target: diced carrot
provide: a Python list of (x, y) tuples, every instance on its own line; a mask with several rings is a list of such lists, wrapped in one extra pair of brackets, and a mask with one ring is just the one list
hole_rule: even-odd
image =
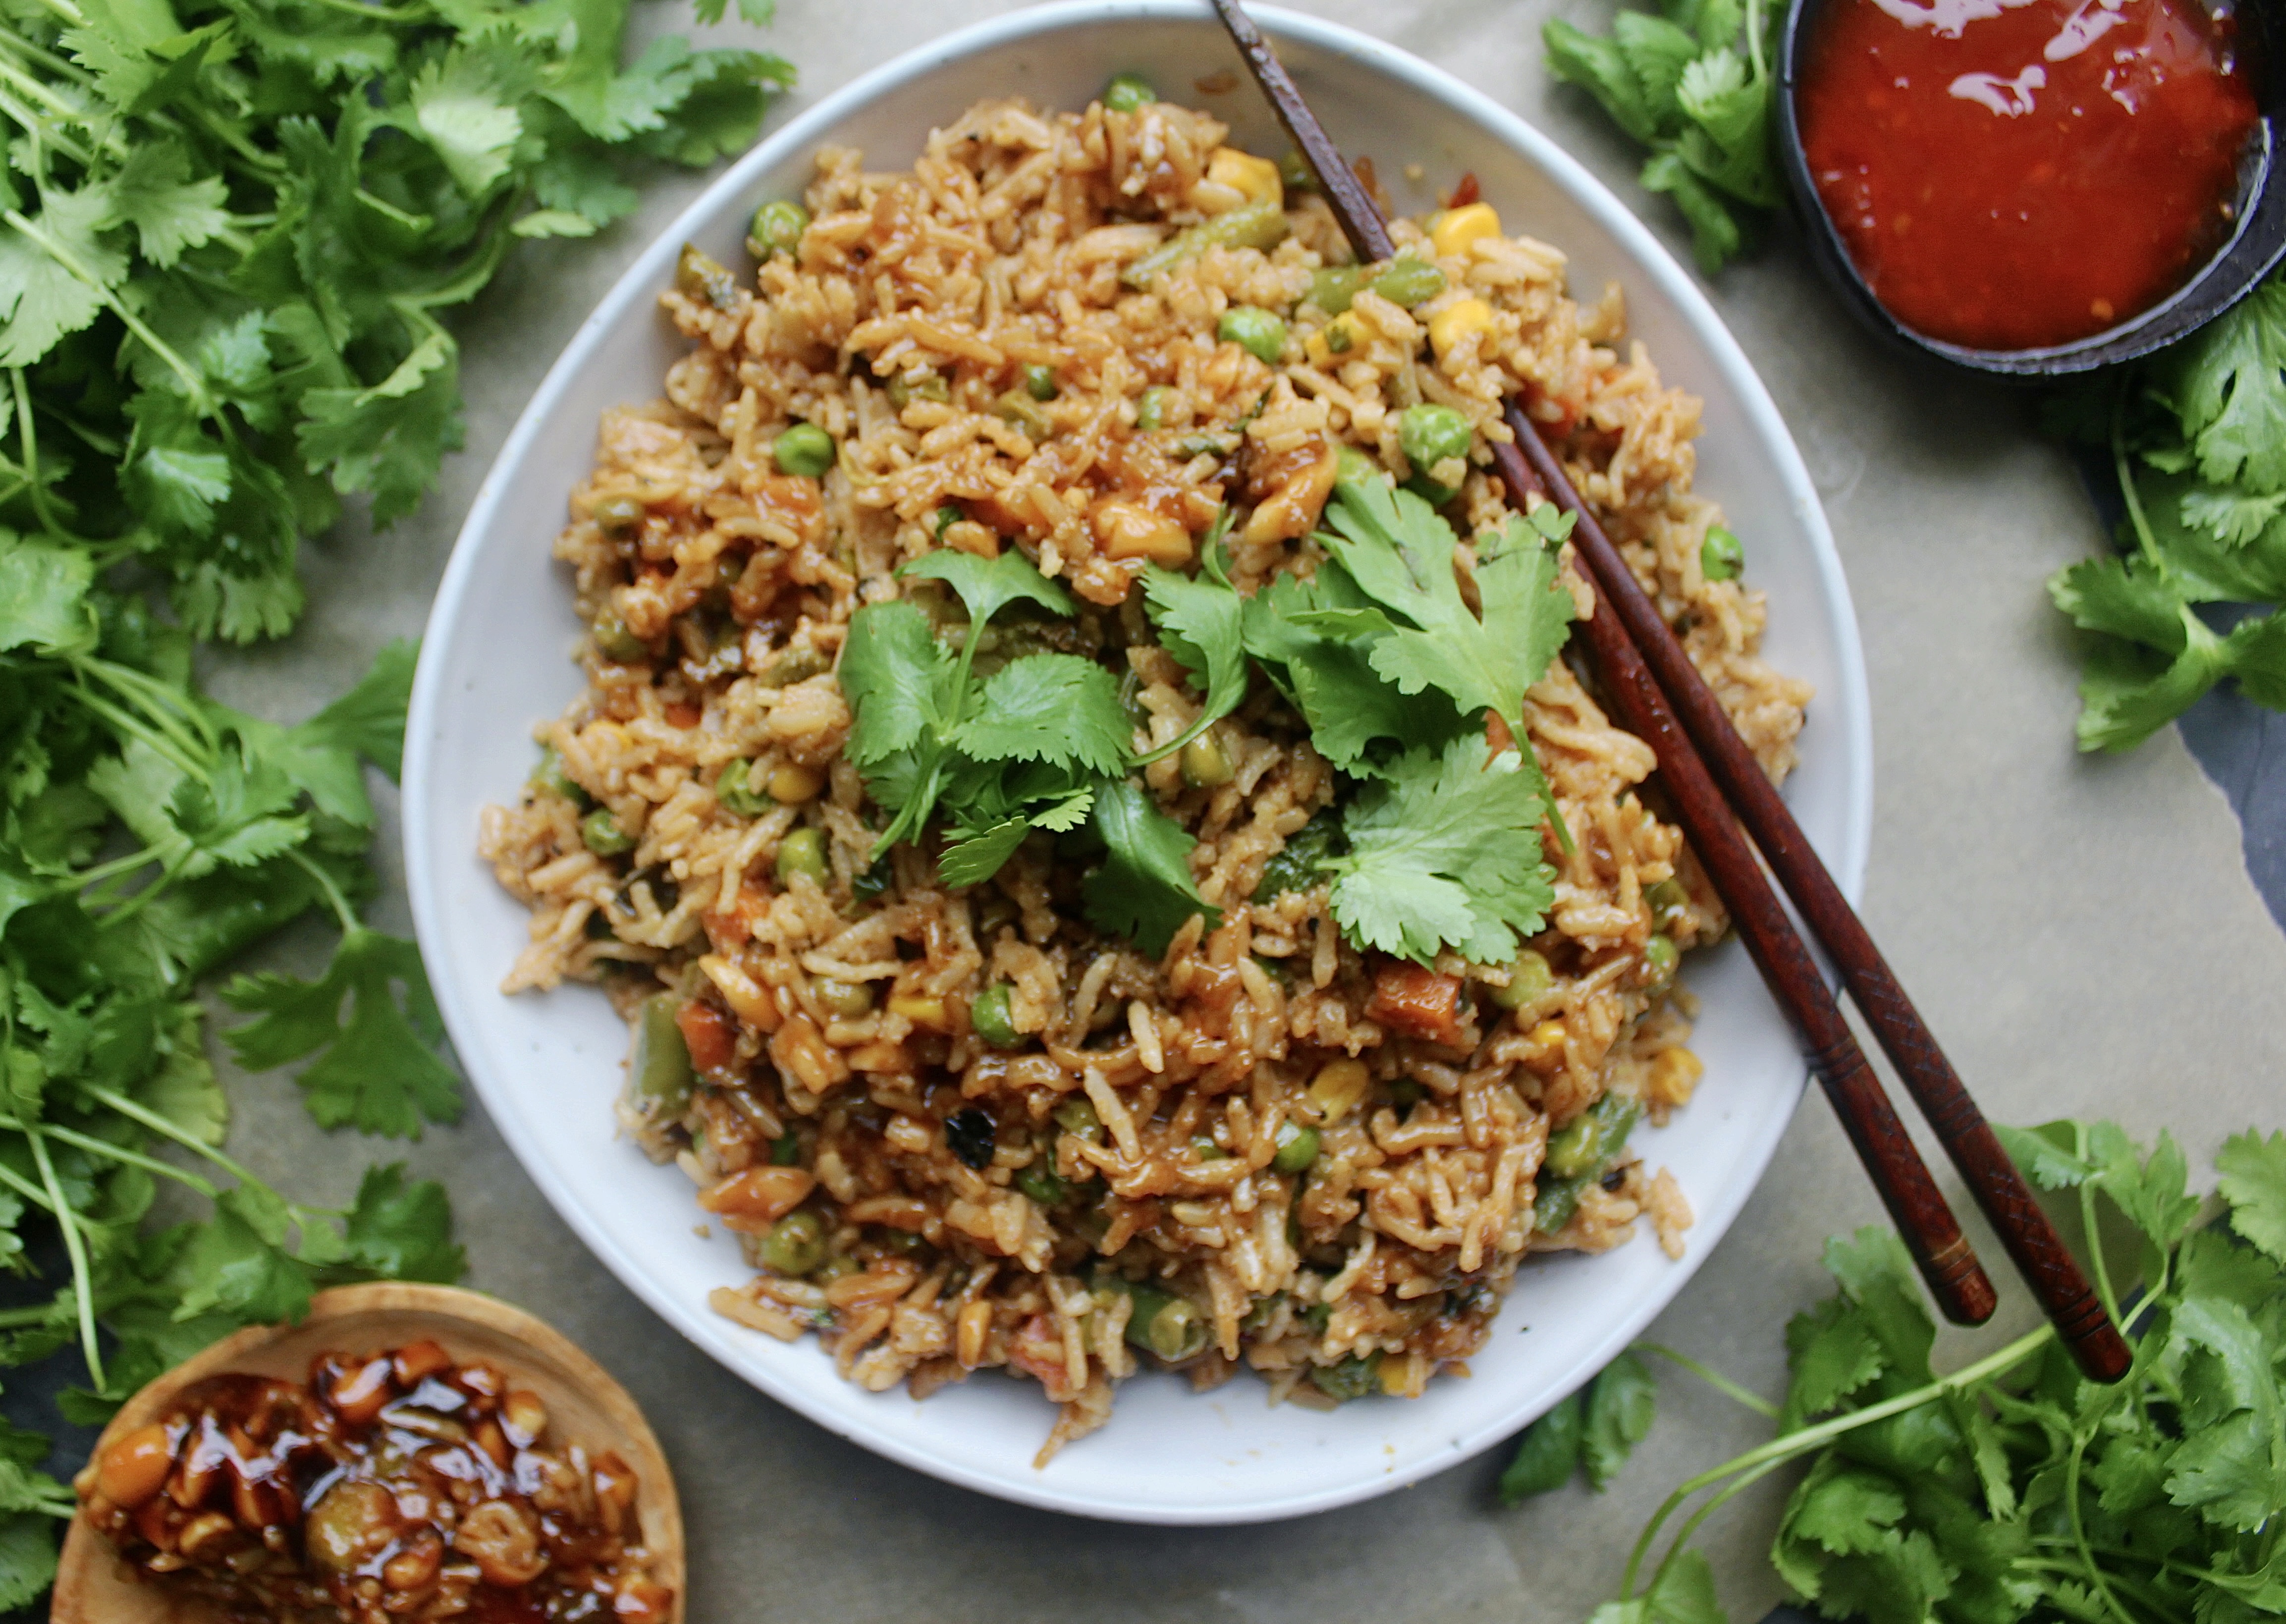
[(1461, 980), (1407, 961), (1389, 959), (1377, 971), (1365, 1013), (1368, 1019), (1411, 1036), (1440, 1044), (1457, 1041)]
[(1462, 176), (1446, 199), (1445, 205), (1447, 209), (1457, 209), (1468, 206), (1480, 201), (1481, 193), (1478, 180), (1473, 171), (1468, 171)]
[(704, 1210), (721, 1216), (728, 1227), (746, 1233), (759, 1233), (801, 1202), (816, 1185), (814, 1174), (799, 1167), (766, 1166), (751, 1169), (725, 1179), (699, 1194), (698, 1203)]
[(729, 1065), (735, 1057), (735, 1034), (730, 1023), (721, 1012), (702, 1000), (693, 998), (683, 1003), (674, 1016), (694, 1067), (701, 1072), (718, 1072)]
[(665, 706), (665, 718), (674, 727), (686, 729), (697, 727), (704, 713), (701, 706), (686, 701), (674, 701)]

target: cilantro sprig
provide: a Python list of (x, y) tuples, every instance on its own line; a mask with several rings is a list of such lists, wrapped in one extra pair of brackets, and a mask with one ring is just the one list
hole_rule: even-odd
[(1609, 35), (1590, 35), (1559, 19), (1542, 25), (1548, 67), (1558, 77), (1584, 88), (1628, 135), (1652, 150), (1638, 177), (1644, 189), (1669, 196), (1692, 229), (1695, 258), (1709, 277), (1746, 248), (1755, 217), (1740, 211), (1773, 209), (1783, 200), (1770, 136), (1776, 83), (1767, 55), (1762, 0), (1660, 0), (1659, 14), (1622, 8)]
[[(2126, 751), (2151, 735), (2227, 677), (2254, 703), (2286, 710), (2286, 281), (2274, 280), (2176, 350), (2055, 405), (2051, 421), (2065, 433), (2106, 450), (2125, 508), (2119, 554), (2066, 567), (2047, 583), (2053, 602), (2086, 635), (2077, 738), (2082, 750)], [(2215, 627), (2198, 612), (2202, 605), (2244, 605), (2234, 625)]]
[(1331, 881), (1331, 908), (1353, 946), (1428, 961), (1449, 947), (1481, 962), (1505, 963), (1541, 924), (1554, 896), (1539, 829), (1557, 815), (1536, 762), (1520, 749), (1490, 750), (1486, 719), (1497, 714), (1523, 737), (1525, 694), (1566, 638), (1574, 605), (1557, 580), (1557, 552), (1571, 524), (1546, 505), (1479, 539), (1470, 565), (1476, 606), (1463, 588), (1460, 539), (1428, 502), (1360, 468), (1339, 477), (1320, 542), (1329, 556), (1309, 581), (1282, 574), (1251, 597), (1237, 593), (1221, 564), (1218, 529), (1207, 537), (1196, 576), (1153, 566), (1141, 578), (1146, 608), (1162, 643), (1202, 696), (1197, 717), (1169, 740), (1130, 754), (1133, 729), (1106, 668), (1071, 654), (1034, 653), (1013, 659), (979, 685), (971, 674), (991, 618), (1019, 601), (1068, 616), (1071, 599), (1012, 548), (989, 562), (950, 550), (926, 555), (902, 574), (950, 586), (968, 614), (953, 648), (908, 597), (865, 606), (854, 617), (840, 673), (855, 717), (847, 750), (889, 818), (875, 855), (941, 819), (948, 837), (938, 873), (955, 887), (989, 879), (1035, 829), (1075, 836), (1069, 854), (1099, 857), (1081, 887), (1088, 918), (1157, 954), (1193, 914), (1217, 923), (1187, 869), (1194, 841), (1129, 775), (1180, 750), (1246, 701), (1257, 668), (1308, 721), (1313, 745), (1349, 778), (1341, 853), (1321, 847), (1292, 879)]
[[(2029, 1618), (2094, 1624), (2259, 1620), (2286, 1609), (2286, 1133), (2248, 1131), (2228, 1139), (2218, 1157), (2219, 1221), (2203, 1224), (2181, 1150), (2167, 1134), (2146, 1150), (2113, 1123), (2063, 1122), (2000, 1133), (2026, 1175), (2075, 1209), (2095, 1286), (2136, 1347), (2129, 1375), (2109, 1387), (2085, 1380), (2046, 1325), (1948, 1374), (1932, 1366), (1935, 1330), (1909, 1257), (1893, 1233), (1871, 1228), (1829, 1241), (1824, 1259), (1839, 1291), (1786, 1326), (1791, 1384), (1777, 1407), (1663, 1349), (1641, 1348), (1683, 1364), (1777, 1423), (1774, 1439), (1690, 1479), (1663, 1503), (1631, 1553), (1618, 1598), (1596, 1611), (1590, 1624), (1722, 1624), (1710, 1566), (1689, 1539), (1713, 1509), (1775, 1470), (1807, 1462), (1786, 1502), (1770, 1555), (1779, 1578), (1825, 1617), (1894, 1624), (2015, 1624)], [(1560, 1486), (1587, 1457), (1579, 1404), (1534, 1424), (1504, 1483), (1516, 1498)], [(1619, 1420), (1637, 1441), (1650, 1424), (1647, 1395)], [(1661, 1532), (1703, 1494), (1665, 1552), (1653, 1560)], [(1596, 1415), (1604, 1383), (1599, 1378), (1583, 1410)]]

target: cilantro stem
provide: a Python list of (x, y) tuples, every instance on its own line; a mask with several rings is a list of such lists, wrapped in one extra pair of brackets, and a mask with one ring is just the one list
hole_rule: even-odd
[(1753, 78), (1758, 83), (1767, 76), (1763, 45), (1762, 0), (1746, 0), (1746, 31)]
[(1984, 1358), (1946, 1376), (1877, 1404), (1849, 1412), (1816, 1425), (1783, 1435), (1685, 1481), (1663, 1502), (1636, 1541), (1622, 1580), (1621, 1598), (1632, 1597), (1643, 1562), (1665, 1522), (1692, 1495), (1738, 1473), (1772, 1461), (1781, 1461), (1803, 1454), (1856, 1429), (1919, 1407), (2012, 1367), (2054, 1340), (2053, 1328), (2045, 1324)]
[(309, 874), (319, 887), (335, 917), (345, 937), (359, 934), (363, 926), (330, 876), (302, 851), (296, 849), (288, 855)]
[[(44, 138), (83, 166), (92, 166), (92, 155), (75, 141), (46, 126), (48, 122), (37, 114), (22, 106), (11, 97), (0, 95), (0, 109), (20, 126)], [(0, 76), (43, 90), (26, 75), (0, 63)]]
[(54, 1313), (54, 1304), (48, 1303), (0, 1311), (0, 1328), (12, 1328), (40, 1324), (49, 1320)]
[(51, 1202), (72, 1268), (83, 1351), (94, 1387), (100, 1391), (106, 1384), (95, 1320), (92, 1276), (76, 1212), (71, 1212), (53, 1169), (43, 1133), (27, 1123), (22, 1129)]
[[(56, 1211), (45, 1190), (24, 1179), (4, 1163), (0, 1163), (0, 1183), (38, 1207), (51, 1213)], [(72, 1216), (76, 1220), (75, 1211)]]
[(1661, 1344), (1640, 1341), (1634, 1344), (1634, 1351), (1654, 1355), (1671, 1361), (1743, 1407), (1774, 1422), (1781, 1414), (1779, 1407), (1691, 1357)]
[[(57, 1124), (47, 1124), (40, 1131), (47, 1136), (93, 1154), (182, 1183), (211, 1199), (219, 1194), (217, 1186), (201, 1176), (138, 1152)], [(0, 1129), (30, 1133), (29, 1126), (14, 1119), (0, 1118)]]
[(35, 425), (24, 369), (17, 367), (10, 369), (18, 430), (24, 454), (22, 467), (30, 485), (29, 499), (44, 531), (60, 540), (70, 540), (69, 534), (55, 515), (40, 470)]
[(2116, 475), (2138, 547), (2148, 564), (2164, 579), (2171, 574), (2142, 505), (2125, 438), (2125, 415), (2134, 382), (2132, 374), (2124, 379), (2111, 415), (2110, 441)]
[(70, 0), (40, 0), (48, 9), (75, 26), (83, 26), (86, 20), (85, 17)]
[[(1785, 1458), (1774, 1459), (1746, 1471), (1699, 1507), (1680, 1528), (1651, 1579), (1649, 1589), (1655, 1591), (1675, 1561), (1685, 1552), (1696, 1531), (1714, 1511), (1756, 1482), (1787, 1462)], [(1621, 1599), (1629, 1599), (1624, 1592)]]
[(204, 416), (213, 418), (218, 415), (201, 374), (157, 335), (102, 280), (83, 265), (73, 253), (13, 208), (0, 213), (0, 217), (47, 253), (55, 261), (95, 292), (130, 331), (182, 380), (192, 401)]
[(101, 1084), (90, 1082), (81, 1084), (83, 1092), (220, 1167), (244, 1184), (276, 1194), (267, 1184), (224, 1153), (193, 1136), (170, 1121), (118, 1092)]

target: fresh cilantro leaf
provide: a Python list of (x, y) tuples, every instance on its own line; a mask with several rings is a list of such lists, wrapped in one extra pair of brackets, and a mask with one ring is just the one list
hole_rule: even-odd
[(252, 1210), (243, 1187), (226, 1190), (217, 1199), (212, 1218), (198, 1228), (183, 1252), (177, 1269), (185, 1287), (172, 1316), (180, 1323), (214, 1313), (246, 1323), (296, 1320), (307, 1313), (312, 1288), (306, 1269), (272, 1236), (264, 1234), (263, 1216)]
[(985, 681), (973, 712), (953, 736), (959, 750), (974, 761), (1044, 761), (1107, 776), (1121, 769), (1131, 726), (1119, 700), (1117, 684), (1108, 670), (1094, 662), (1072, 654), (1040, 653), (1015, 659)]
[(1626, 133), (1641, 142), (1652, 142), (1662, 133), (1657, 110), (1616, 39), (1588, 34), (1559, 18), (1543, 25), (1542, 39), (1549, 72), (1588, 91)]
[(0, 650), (28, 647), (51, 657), (87, 651), (96, 644), (98, 627), (89, 595), (95, 576), (94, 561), (86, 554), (19, 539), (0, 531)]
[[(262, 1018), (225, 1032), (225, 1039), (242, 1064), (264, 1069), (326, 1051), (297, 1077), (312, 1116), (324, 1128), (352, 1123), (364, 1131), (418, 1139), (423, 1121), (456, 1123), (463, 1108), (456, 1076), (433, 1052), (443, 1030), (415, 945), (359, 926), (344, 934), (324, 976), (313, 983), (275, 973), (234, 978), (222, 995), (233, 1008), (259, 1013)], [(351, 1009), (346, 1023), (341, 1016), (345, 999)]]
[(2224, 1528), (2247, 1533), (2257, 1532), (2278, 1512), (2277, 1481), (2268, 1427), (2254, 1412), (2243, 1410), (2201, 1427), (2186, 1438), (2172, 1456), (2165, 1485), (2171, 1500)]
[(1649, 1371), (1634, 1353), (1622, 1352), (1595, 1377), (1587, 1391), (1580, 1439), (1580, 1458), (1590, 1486), (1600, 1493), (1620, 1471), (1635, 1446), (1646, 1438), (1656, 1415), (1657, 1389)]
[(1929, 1356), (1935, 1339), (1935, 1327), (1923, 1301), (1911, 1256), (1893, 1232), (1866, 1226), (1849, 1238), (1829, 1238), (1825, 1250), (1824, 1265), (1863, 1315), (1866, 1326), (1880, 1345), (1887, 1368), (1912, 1383), (1926, 1381), (1930, 1375)]
[(465, 1253), (453, 1240), (452, 1213), (443, 1186), (432, 1181), (406, 1182), (402, 1164), (393, 1163), (367, 1169), (344, 1226), (345, 1252), (335, 1267), (380, 1278), (450, 1284), (465, 1272)]
[[(742, 20), (756, 27), (767, 27), (775, 20), (775, 0), (737, 0), (737, 10)], [(726, 0), (696, 0), (694, 13), (701, 22), (711, 26), (721, 21), (725, 13)]]
[(1410, 750), (1390, 763), (1386, 782), (1363, 788), (1344, 816), (1350, 852), (1328, 860), (1333, 910), (1352, 945), (1428, 962), (1447, 943), (1476, 963), (1505, 963), (1515, 958), (1519, 938), (1538, 932), (1554, 899), (1553, 871), (1545, 860), (1539, 827), (1548, 810), (1545, 785), (1538, 769), (1513, 749), (1494, 756), (1482, 737), (1463, 734), (1438, 752)]
[(2203, 529), (2227, 547), (2243, 547), (2257, 540), (2286, 512), (2286, 490), (2260, 493), (2229, 487), (2202, 485), (2185, 491), (2180, 500), (2180, 520), (2186, 527)]
[(1177, 736), (1137, 759), (1138, 766), (1160, 760), (1182, 749), (1244, 701), (1248, 688), (1244, 602), (1227, 582), (1210, 573), (1194, 579), (1154, 564), (1147, 569), (1143, 582), (1147, 603), (1163, 646), (1204, 689), (1205, 699), (1198, 716)]
[(1644, 162), (1637, 180), (1645, 191), (1669, 196), (1693, 233), (1693, 256), (1703, 274), (1712, 277), (1724, 264), (1742, 254), (1747, 242), (1743, 226), (1730, 208), (1678, 152), (1660, 151)]
[(1202, 902), (1188, 868), (1187, 856), (1196, 841), (1160, 809), (1147, 791), (1125, 779), (1116, 779), (1098, 789), (1091, 808), (1092, 828), (1107, 847), (1105, 862), (1082, 882), (1085, 916), (1100, 929), (1131, 938), (1146, 954), (1163, 955), (1176, 932), (1194, 914), (1203, 914), (1209, 929), (1220, 923), (1220, 911)]
[(414, 78), (409, 93), (412, 131), (428, 141), (462, 190), (472, 196), (481, 196), (508, 171), (524, 124), (514, 105), (515, 91), (505, 82), (513, 57), (492, 49), (454, 48), (423, 67)]
[(1379, 477), (1342, 484), (1328, 511), (1327, 545), (1367, 597), (1402, 622), (1371, 641), (1368, 657), (1374, 670), (1410, 697), (1431, 687), (1449, 697), (1467, 717), (1488, 709), (1523, 731), (1523, 697), (1567, 637), (1575, 606), (1557, 581), (1557, 557), (1533, 525), (1515, 517), (1480, 548), (1474, 574), (1483, 618), (1470, 610), (1456, 574), (1454, 532), (1425, 501)]
[(226, 184), (222, 175), (209, 174), (192, 179), (190, 154), (179, 141), (162, 138), (133, 147), (109, 185), (114, 211), (119, 221), (135, 229), (143, 257), (162, 269), (171, 267), (185, 251), (204, 245), (230, 226)]
[(1727, 1616), (1719, 1604), (1711, 1567), (1703, 1553), (1687, 1549), (1656, 1573), (1646, 1598), (1650, 1624), (1727, 1624)]
[(909, 599), (865, 605), (854, 613), (838, 669), (840, 685), (855, 717), (844, 753), (861, 769), (876, 766), (913, 748), (931, 728), (940, 724), (955, 663), (939, 646), (925, 616)]
[(897, 572), (903, 578), (938, 579), (950, 586), (966, 609), (973, 627), (981, 628), (1002, 609), (1016, 602), (1030, 602), (1058, 615), (1069, 618), (1076, 609), (1068, 592), (1057, 582), (1046, 577), (1018, 550), (1009, 547), (989, 561), (951, 548), (938, 549), (904, 565)]
[(1033, 828), (1031, 818), (1015, 816), (947, 846), (939, 857), (938, 871), (941, 880), (948, 887), (961, 887), (984, 883), (1010, 859)]
[(1882, 1375), (1888, 1365), (1881, 1344), (1861, 1311), (1843, 1297), (1836, 1297), (1790, 1320), (1785, 1333), (1792, 1376), (1785, 1412), (1797, 1421), (1825, 1414)]
[(1558, 1489), (1569, 1481), (1580, 1462), (1583, 1407), (1579, 1393), (1569, 1394), (1525, 1431), (1513, 1459), (1498, 1481), (1498, 1494), (1503, 1505), (1513, 1507), (1524, 1500)]
[(2286, 1132), (2273, 1132), (2267, 1138), (2251, 1131), (2227, 1139), (2215, 1160), (2221, 1175), (2218, 1191), (2230, 1205), (2232, 1229), (2274, 1261), (2286, 1265)]
[(1692, 126), (1683, 131), (1675, 151), (1698, 175), (1738, 200), (1762, 208), (1774, 208), (1782, 201), (1769, 146), (1771, 81), (1752, 75), (1745, 59), (1726, 47), (1712, 50), (1692, 60), (1683, 71), (1676, 93), (1677, 104)]
[(2195, 448), (2201, 473), (2213, 485), (2237, 485), (2259, 494), (2286, 489), (2286, 285), (2274, 277), (2227, 314), (2218, 318), (2168, 358), (2160, 374), (2166, 392), (2180, 414), (2184, 437)]
[(43, 1513), (13, 1512), (0, 1516), (0, 1612), (29, 1606), (50, 1587), (58, 1571), (58, 1550), (52, 1517)]

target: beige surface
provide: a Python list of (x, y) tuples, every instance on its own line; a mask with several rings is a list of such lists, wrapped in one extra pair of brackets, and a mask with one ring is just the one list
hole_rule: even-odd
[[(2276, 1020), (2286, 949), (2242, 870), (2235, 823), (2171, 730), (2126, 761), (2085, 762), (2069, 749), (2073, 674), (2040, 581), (2098, 540), (2085, 501), (2062, 458), (2031, 436), (2021, 399), (1890, 358), (1851, 327), (1783, 234), (1754, 263), (1725, 274), (1714, 296), (1790, 422), (1822, 489), (1862, 618), (1876, 719), (1877, 809), (1866, 910), (1871, 925), (1992, 1116), (2026, 1123), (2068, 1112), (2115, 1115), (2140, 1134), (2171, 1124), (2201, 1165), (2228, 1131), (2285, 1121), (2286, 1031)], [(585, 1345), (645, 1404), (675, 1465), (690, 1526), (694, 1620), (1050, 1620), (1577, 1621), (1613, 1587), (1633, 1533), (1674, 1482), (1761, 1438), (1762, 1423), (1682, 1378), (1662, 1376), (1662, 1422), (1608, 1495), (1571, 1491), (1512, 1514), (1493, 1503), (1494, 1455), (1367, 1505), (1270, 1527), (1187, 1531), (1117, 1528), (999, 1504), (912, 1474), (832, 1438), (732, 1379), (657, 1321), (586, 1255), (477, 1112), (411, 1149), (414, 1167), (450, 1185), (479, 1286), (537, 1311)], [(383, 640), (417, 632), (461, 513), (528, 392), (616, 272), (699, 184), (677, 175), (651, 188), (645, 216), (593, 242), (525, 250), (468, 324), (469, 447), (421, 515), (380, 540), (351, 528), (311, 551), (313, 613), (294, 640), (216, 674), (224, 698), (294, 720), (347, 682)], [(1782, 1322), (1822, 1291), (1821, 1238), (1879, 1213), (1828, 1114), (1812, 1099), (1738, 1225), (1651, 1333), (1769, 1393), (1782, 1384)], [(1688, 243), (1662, 205), (1631, 190), (1636, 158), (1581, 99), (1545, 81), (1536, 36), (1543, 15), (1600, 20), (1608, 0), (1297, 0), (1431, 59), (1537, 122), (1642, 209), (1680, 256)], [(978, 0), (788, 0), (769, 43), (799, 62), (811, 99), (905, 45), (1011, 8)], [(304, 1197), (349, 1196), (361, 1164), (391, 1147), (318, 1134), (282, 1080), (233, 1077), (233, 1151)], [(1739, 1500), (1709, 1525), (1724, 1600), (1743, 1624), (1778, 1597), (1762, 1556), (1781, 1491)], [(2024, 1298), (1989, 1243), (2007, 1326), (2025, 1319)], [(313, 928), (279, 956), (307, 968), (324, 942)], [(400, 887), (392, 884), (378, 920), (407, 929)]]

